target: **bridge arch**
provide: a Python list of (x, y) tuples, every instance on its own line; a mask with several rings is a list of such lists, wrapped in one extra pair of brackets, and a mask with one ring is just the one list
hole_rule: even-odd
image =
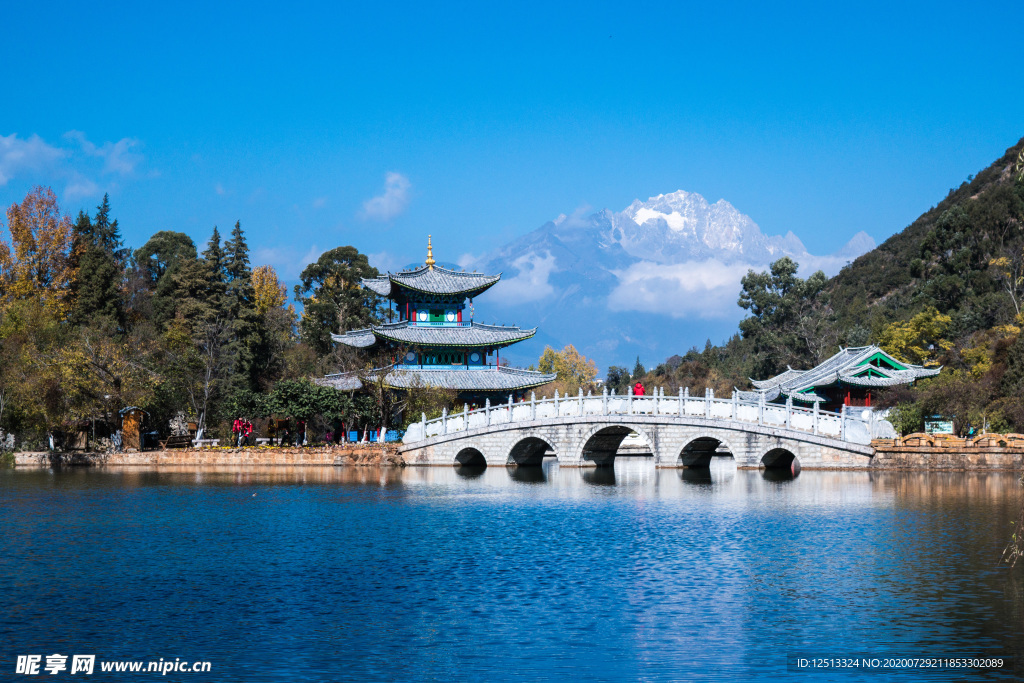
[(461, 449), (456, 455), (454, 465), (458, 466), (481, 467), (486, 467), (487, 463), (484, 454), (478, 449), (472, 446), (468, 446)]
[(613, 425), (598, 425), (589, 430), (580, 440), (577, 461), (581, 463), (593, 463), (599, 467), (609, 467), (613, 465), (615, 456), (621, 443), (629, 434), (636, 432), (656, 456), (655, 441), (642, 429), (635, 426)]
[(548, 440), (532, 434), (515, 442), (509, 452), (506, 465), (518, 465), (537, 466), (542, 464), (544, 456), (549, 450), (558, 455), (557, 449)]
[(678, 463), (687, 468), (708, 468), (712, 459), (716, 453), (720, 453), (723, 446), (728, 453), (735, 458), (735, 450), (723, 439), (711, 435), (703, 434), (692, 439), (684, 445), (677, 459)]
[(765, 453), (761, 458), (760, 465), (767, 469), (795, 472), (799, 471), (800, 465), (798, 458), (793, 452), (786, 448), (780, 447), (775, 447)]

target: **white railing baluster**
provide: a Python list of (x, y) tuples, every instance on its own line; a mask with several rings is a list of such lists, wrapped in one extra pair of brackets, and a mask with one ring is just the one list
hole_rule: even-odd
[(485, 410), (486, 424), (488, 427), (491, 426), (491, 406), (489, 397), (485, 399)]
[(447, 407), (445, 406), (442, 411), (442, 434), (448, 434), (447, 427)]
[(602, 391), (602, 415), (609, 415), (608, 396), (608, 390), (606, 385)]
[(633, 388), (630, 386), (628, 389), (628, 414), (633, 414)]
[(536, 420), (536, 405), (535, 392), (531, 391), (531, 420)]
[(463, 424), (462, 431), (468, 431), (469, 427), (469, 421), (468, 419), (469, 415), (468, 402), (464, 403), (463, 418)]
[(815, 400), (813, 406), (813, 432), (815, 435), (819, 434), (819, 406), (820, 402), (817, 400)]

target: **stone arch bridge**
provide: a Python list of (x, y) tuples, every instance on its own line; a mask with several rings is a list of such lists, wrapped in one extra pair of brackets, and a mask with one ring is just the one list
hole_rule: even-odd
[(707, 467), (714, 455), (732, 455), (738, 467), (867, 468), (875, 452), (869, 443), (876, 432), (887, 432), (891, 427), (870, 413), (827, 413), (819, 410), (738, 400), (736, 393), (729, 399), (716, 399), (709, 390), (704, 397), (690, 397), (686, 391), (677, 397), (660, 395), (640, 397), (611, 395), (566, 397), (508, 404), (448, 415), (411, 425), (399, 450), (409, 465), (539, 465), (545, 456), (556, 456), (561, 467), (611, 466), (623, 440), (634, 431), (648, 445), (656, 467)]

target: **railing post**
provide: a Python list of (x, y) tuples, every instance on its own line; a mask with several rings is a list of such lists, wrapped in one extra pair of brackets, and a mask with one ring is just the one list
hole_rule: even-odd
[(531, 391), (531, 420), (536, 420), (536, 405), (535, 392)]
[(510, 393), (508, 399), (508, 423), (512, 424), (513, 420), (513, 395), (514, 394)]
[(680, 387), (678, 391), (679, 394), (678, 399), (679, 416), (682, 417), (686, 414), (685, 413), (683, 387)]
[(705, 394), (704, 398), (705, 402), (705, 408), (704, 413), (705, 419), (709, 419), (711, 414), (711, 410), (710, 393), (711, 389), (707, 387), (705, 389)]
[(608, 407), (608, 393), (607, 386), (604, 386), (602, 393), (602, 409), (603, 415), (608, 415), (609, 408)]
[(628, 389), (628, 414), (633, 415), (633, 389), (631, 385)]
[(448, 434), (447, 427), (447, 419), (448, 415), (446, 406), (444, 406), (442, 413), (442, 434)]
[(579, 414), (581, 417), (584, 413), (584, 409), (583, 394), (582, 387), (580, 387), (578, 393), (578, 400)]
[(559, 394), (558, 389), (555, 389), (554, 395), (554, 399), (555, 417), (559, 417), (560, 413), (560, 409)]
[(468, 406), (468, 402), (464, 402), (463, 421), (463, 431), (468, 431), (469, 427), (468, 418), (468, 413), (469, 411)]
[(786, 420), (785, 424), (787, 429), (792, 429), (792, 415), (793, 405), (792, 396), (787, 396), (786, 405)]
[(491, 426), (491, 407), (489, 397), (485, 399), (485, 408), (486, 424), (488, 427)]
[(425, 412), (421, 412), (421, 423), (423, 431), (423, 436), (425, 440), (427, 438), (426, 425), (426, 419)]
[(735, 422), (738, 418), (738, 395), (735, 388), (732, 393), (731, 402), (731, 419)]
[(841, 408), (840, 415), (840, 433), (839, 437), (841, 441), (845, 441), (847, 429), (846, 425), (847, 415), (847, 405), (844, 403)]
[(659, 391), (657, 387), (655, 387), (654, 397), (653, 414), (658, 416), (659, 412)]
[(815, 400), (813, 407), (813, 432), (815, 435), (819, 434), (819, 409), (820, 401)]
[(763, 392), (759, 392), (758, 415), (758, 425), (764, 425), (765, 401), (765, 396)]

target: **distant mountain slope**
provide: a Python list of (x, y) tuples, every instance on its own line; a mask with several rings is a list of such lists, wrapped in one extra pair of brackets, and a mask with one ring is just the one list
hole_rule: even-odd
[(750, 268), (760, 269), (785, 254), (794, 257), (807, 272), (820, 268), (830, 274), (875, 245), (866, 233), (858, 233), (841, 251), (829, 256), (810, 255), (796, 235), (765, 236), (753, 220), (722, 199), (712, 204), (696, 193), (679, 191), (633, 202), (621, 212), (604, 210), (588, 215), (562, 215), (468, 266), (487, 272), (503, 272), (504, 278), (478, 307), (481, 316), (542, 327), (534, 342), (509, 349), (509, 355), (522, 365), (534, 361), (545, 343), (554, 345), (575, 344), (602, 367), (638, 356), (657, 362), (678, 351), (680, 345), (702, 344), (707, 337), (721, 338), (732, 333), (742, 313), (736, 304), (741, 276)]

